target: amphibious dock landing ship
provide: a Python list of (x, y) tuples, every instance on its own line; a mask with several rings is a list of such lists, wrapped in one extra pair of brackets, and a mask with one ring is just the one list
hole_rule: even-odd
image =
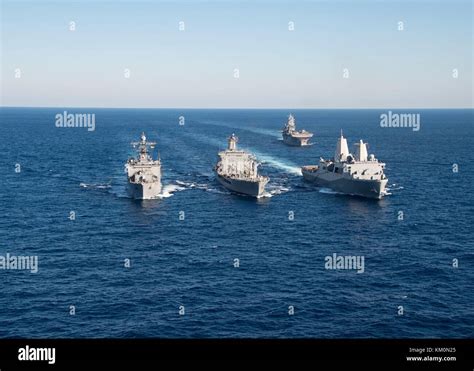
[(341, 131), (341, 135), (338, 141), (334, 159), (328, 160), (321, 158), (318, 165), (303, 166), (301, 170), (304, 178), (318, 186), (327, 187), (341, 193), (377, 199), (381, 199), (386, 193), (386, 187), (388, 180), (384, 173), (385, 164), (377, 160), (373, 154), (367, 156), (367, 144), (361, 140), (356, 145), (357, 149), (355, 155), (349, 153), (347, 142)]

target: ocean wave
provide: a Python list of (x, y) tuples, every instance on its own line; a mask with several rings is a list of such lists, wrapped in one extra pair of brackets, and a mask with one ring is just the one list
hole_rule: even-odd
[(278, 195), (283, 194), (291, 190), (289, 188), (282, 186), (270, 186), (266, 188), (268, 189), (268, 191), (272, 196), (274, 195)]
[(392, 191), (401, 190), (405, 188), (402, 186), (400, 186), (395, 183), (393, 183), (393, 184), (386, 187), (386, 188), (388, 191)]
[(178, 180), (175, 182), (188, 189), (196, 189), (203, 190), (207, 192), (219, 194), (230, 194), (230, 192), (226, 190), (224, 189), (226, 188), (217, 188), (209, 184), (203, 183), (187, 182)]
[(343, 194), (343, 193), (332, 190), (333, 189), (323, 187), (319, 189), (319, 193), (328, 194)]
[(225, 195), (231, 194), (231, 192), (226, 190), (223, 187), (222, 189), (214, 188), (210, 187), (212, 188), (207, 188), (206, 191), (211, 193), (222, 194), (227, 194)]
[(161, 193), (156, 197), (159, 199), (168, 198), (172, 196), (176, 192), (181, 191), (187, 189), (177, 184), (168, 184), (164, 186), (163, 187)]
[(177, 180), (176, 183), (181, 186), (187, 189), (196, 189), (207, 190), (209, 186), (208, 184), (204, 183), (188, 182)]
[(99, 189), (108, 189), (112, 188), (112, 185), (110, 183), (104, 184), (95, 184), (93, 183), (89, 184), (82, 182), (78, 185), (82, 188)]

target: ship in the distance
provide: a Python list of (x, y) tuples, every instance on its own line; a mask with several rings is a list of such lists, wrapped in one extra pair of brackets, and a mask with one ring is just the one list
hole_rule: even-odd
[(304, 179), (314, 183), (318, 186), (327, 187), (341, 193), (377, 199), (381, 199), (386, 193), (386, 187), (388, 180), (384, 173), (385, 164), (377, 160), (373, 154), (368, 157), (367, 150), (367, 144), (361, 140), (356, 144), (357, 148), (355, 156), (349, 152), (347, 142), (341, 131), (341, 135), (338, 141), (334, 159), (328, 160), (320, 159), (319, 165), (302, 166), (302, 172)]
[(255, 156), (247, 152), (237, 149), (238, 138), (233, 133), (228, 139), (228, 146), (227, 150), (219, 152), (219, 160), (214, 169), (218, 181), (227, 189), (234, 192), (258, 198), (264, 195), (265, 191), (265, 186), (268, 182), (269, 178), (264, 176), (258, 175), (258, 163)]
[(149, 149), (154, 149), (156, 145), (156, 142), (148, 142), (144, 132), (141, 134), (140, 142), (131, 142), (132, 146), (137, 150), (137, 157), (129, 159), (125, 166), (128, 178), (128, 182), (127, 189), (130, 196), (136, 199), (153, 199), (158, 197), (162, 190), (161, 177), (161, 163), (160, 159), (154, 160), (150, 154)]
[(309, 145), (308, 141), (314, 135), (307, 131), (303, 130), (299, 131), (296, 129), (296, 125), (294, 115), (290, 114), (287, 122), (284, 127), (282, 131), (282, 135), (284, 143), (293, 146), (305, 146)]

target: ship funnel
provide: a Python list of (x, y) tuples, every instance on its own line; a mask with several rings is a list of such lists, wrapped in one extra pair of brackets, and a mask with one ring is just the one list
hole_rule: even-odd
[(238, 141), (238, 137), (233, 134), (228, 138), (228, 150), (234, 151), (237, 148), (236, 145)]
[(367, 147), (367, 143), (364, 143), (361, 139), (358, 144), (357, 142), (356, 145), (358, 147), (357, 156), (358, 161), (367, 161), (368, 156)]
[(334, 156), (335, 161), (345, 161), (349, 153), (347, 142), (347, 139), (343, 137), (342, 131), (341, 129), (341, 134), (339, 139), (337, 145), (335, 153), (335, 158)]

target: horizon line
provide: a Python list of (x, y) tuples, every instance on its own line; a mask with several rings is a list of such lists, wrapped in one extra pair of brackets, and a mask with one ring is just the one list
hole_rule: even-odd
[(44, 109), (65, 109), (63, 108), (72, 109), (133, 109), (140, 110), (138, 109), (156, 110), (160, 109), (165, 110), (291, 110), (366, 110), (406, 110), (410, 109), (421, 110), (445, 110), (449, 109), (454, 110), (473, 110), (474, 107), (339, 107), (335, 108), (335, 107), (322, 108), (294, 107), (290, 108), (286, 107), (277, 108), (273, 107), (116, 107), (94, 106), (6, 106), (0, 105), (0, 109), (5, 108), (21, 108)]

